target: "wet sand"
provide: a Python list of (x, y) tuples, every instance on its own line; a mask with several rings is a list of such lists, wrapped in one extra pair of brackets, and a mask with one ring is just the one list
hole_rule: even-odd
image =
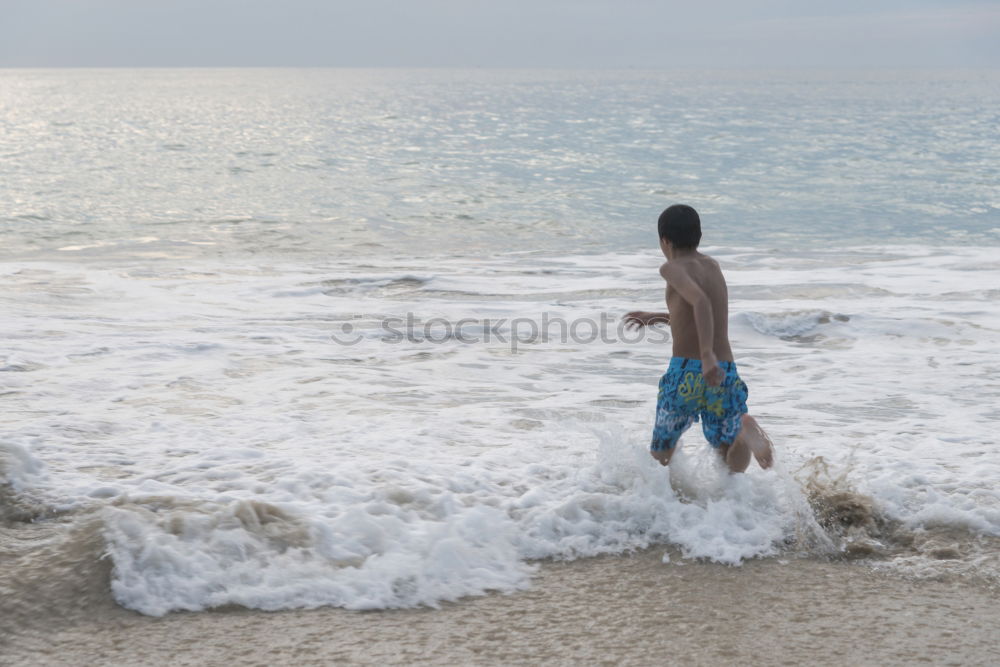
[(965, 581), (916, 581), (870, 571), (863, 564), (802, 559), (750, 561), (738, 568), (677, 560), (663, 565), (661, 548), (626, 556), (542, 563), (531, 590), (462, 600), (433, 609), (356, 612), (337, 609), (267, 612), (235, 608), (201, 613), (174, 613), (161, 618), (146, 617), (119, 607), (100, 591), (99, 599), (46, 612), (36, 608), (13, 624), (14, 609), (6, 608), (0, 663), (9, 665), (234, 665), (425, 664), (475, 665), (536, 664), (639, 665), (678, 663), (692, 665), (758, 664), (983, 665), (1000, 664), (1000, 646), (995, 627), (1000, 614), (1000, 592)]

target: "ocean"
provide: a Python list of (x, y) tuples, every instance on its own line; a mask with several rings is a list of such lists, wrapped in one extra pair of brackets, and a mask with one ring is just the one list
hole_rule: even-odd
[[(720, 72), (262, 69), (0, 70), (0, 420), (0, 558), (0, 632), (23, 649), (18, 662), (59, 663), (43, 649), (52, 619), (99, 632), (164, 616), (229, 634), (264, 612), (332, 608), (350, 628), (357, 610), (380, 610), (385, 624), (486, 613), (483, 606), (522, 598), (539, 607), (608, 568), (645, 568), (619, 586), (679, 585), (681, 576), (763, 586), (752, 577), (879, 577), (880, 586), (909, 586), (901, 604), (933, 586), (982, 596), (984, 609), (1000, 608), (1000, 460), (996, 453), (1000, 406), (1000, 72)], [(752, 411), (776, 444), (777, 466), (730, 477), (694, 426), (667, 470), (647, 454), (659, 377), (671, 356), (667, 330), (625, 331), (624, 312), (664, 309), (655, 218), (672, 203), (689, 203), (702, 214), (704, 251), (720, 260), (730, 291), (730, 335)], [(972, 663), (998, 656), (997, 645), (968, 643)], [(698, 607), (698, 585), (672, 607)], [(554, 584), (563, 565), (575, 567), (572, 584)], [(526, 659), (546, 640), (525, 633)], [(330, 617), (293, 612), (296, 626)], [(126, 650), (118, 664), (144, 664)], [(628, 662), (626, 648), (603, 656)]]

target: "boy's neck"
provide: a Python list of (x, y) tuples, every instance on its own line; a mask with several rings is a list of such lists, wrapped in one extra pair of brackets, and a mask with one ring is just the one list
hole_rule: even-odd
[(695, 248), (690, 248), (678, 249), (672, 246), (668, 246), (667, 257), (668, 261), (671, 260), (694, 256), (698, 254), (698, 250)]

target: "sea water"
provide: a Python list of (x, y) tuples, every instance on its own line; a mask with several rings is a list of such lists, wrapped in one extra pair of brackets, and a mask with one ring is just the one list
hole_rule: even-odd
[[(117, 603), (150, 615), (235, 604), (264, 610), (333, 605), (361, 609), (434, 605), (468, 595), (529, 588), (539, 558), (572, 559), (657, 546), (677, 554), (664, 568), (705, 560), (734, 565), (765, 557), (849, 557), (896, 572), (1000, 579), (1000, 463), (995, 450), (1000, 422), (1000, 144), (1000, 76), (992, 72), (603, 72), (320, 70), (9, 70), (0, 72), (1, 341), (0, 534), (22, 577), (45, 576), (47, 558), (111, 561), (110, 588)], [(776, 443), (776, 468), (729, 477), (695, 425), (667, 470), (647, 455), (657, 384), (671, 353), (668, 331), (627, 332), (620, 317), (629, 310), (664, 308), (655, 222), (662, 207), (687, 202), (703, 214), (703, 249), (719, 260), (730, 284), (730, 335), (754, 414)], [(26, 530), (50, 529), (44, 549), (22, 549)]]

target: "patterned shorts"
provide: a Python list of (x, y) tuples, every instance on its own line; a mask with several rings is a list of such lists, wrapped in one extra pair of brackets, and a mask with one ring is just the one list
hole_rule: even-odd
[(659, 384), (656, 415), (651, 445), (652, 452), (675, 448), (680, 437), (693, 423), (701, 419), (704, 436), (713, 447), (732, 443), (740, 432), (742, 415), (748, 412), (746, 401), (748, 394), (747, 386), (738, 376), (735, 362), (718, 362), (725, 375), (720, 386), (712, 387), (705, 382), (701, 370), (701, 361), (697, 360), (674, 357)]

